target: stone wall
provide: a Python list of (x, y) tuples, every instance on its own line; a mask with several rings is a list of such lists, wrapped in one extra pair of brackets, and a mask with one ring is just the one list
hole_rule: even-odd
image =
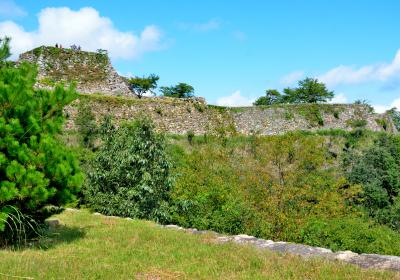
[(27, 52), (20, 55), (18, 62), (26, 61), (37, 64), (38, 68), (38, 72), (37, 87), (52, 88), (56, 84), (60, 82), (67, 84), (75, 82), (77, 87), (77, 91), (86, 94), (101, 93), (107, 95), (123, 95), (127, 96), (132, 94), (126, 82), (117, 73), (111, 64), (107, 54), (81, 51), (42, 46)]
[(255, 132), (261, 135), (274, 135), (296, 130), (304, 130), (313, 131), (323, 129), (338, 129), (351, 130), (358, 127), (363, 127), (375, 131), (383, 131), (396, 132), (391, 120), (388, 116), (372, 113), (370, 106), (349, 104), (345, 105), (315, 104), (286, 105), (262, 107), (229, 108), (214, 106), (208, 106), (201, 101), (189, 99), (185, 100), (170, 98), (155, 98), (137, 99), (112, 96), (90, 95), (82, 95), (78, 100), (66, 108), (66, 113), (68, 117), (67, 129), (74, 129), (74, 122), (81, 102), (88, 102), (98, 121), (106, 115), (111, 115), (117, 123), (132, 120), (142, 114), (150, 117), (155, 123), (158, 130), (173, 134), (185, 134), (190, 131), (197, 135), (223, 133), (237, 133), (247, 135)]

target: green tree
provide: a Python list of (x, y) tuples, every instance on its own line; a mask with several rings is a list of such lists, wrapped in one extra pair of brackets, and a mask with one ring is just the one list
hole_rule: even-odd
[(130, 89), (140, 98), (142, 98), (144, 94), (149, 93), (154, 94), (154, 90), (157, 88), (157, 83), (160, 77), (154, 74), (152, 74), (147, 77), (137, 77), (129, 78), (128, 81)]
[(14, 225), (16, 212), (29, 217), (37, 223), (41, 222), (48, 216), (44, 206), (51, 204), (59, 206), (74, 199), (80, 188), (84, 176), (80, 171), (78, 163), (73, 154), (63, 145), (56, 140), (56, 135), (61, 132), (63, 121), (63, 107), (77, 97), (75, 92), (71, 87), (67, 90), (60, 86), (51, 91), (42, 89), (38, 90), (34, 89), (37, 72), (31, 64), (23, 63), (17, 67), (8, 66), (4, 61), (9, 54), (8, 39), (3, 39), (1, 43), (0, 52), (2, 56), (0, 71), (0, 222), (0, 243), (4, 243), (13, 238), (15, 227), (21, 228), (25, 225)]
[(168, 220), (168, 211), (169, 191), (171, 187), (170, 164), (166, 156), (163, 136), (155, 133), (152, 122), (145, 118), (140, 118), (132, 124), (127, 124), (117, 129), (112, 126), (109, 117), (102, 126), (103, 136), (103, 143), (93, 163), (93, 172), (89, 173), (89, 185), (85, 191), (85, 199), (93, 209), (104, 214), (138, 218), (150, 219), (163, 222)]
[(257, 106), (262, 105), (270, 105), (278, 103), (280, 103), (281, 95), (278, 90), (273, 89), (269, 89), (265, 91), (265, 96), (260, 97), (252, 104)]
[(382, 224), (387, 224), (400, 231), (400, 210), (399, 196), (400, 190), (400, 143), (399, 139), (393, 136), (383, 135), (374, 143), (374, 145), (366, 150), (362, 154), (356, 153), (350, 153), (347, 160), (345, 162), (345, 166), (349, 169), (348, 176), (350, 182), (362, 185), (363, 189), (362, 202), (369, 215), (373, 217)]
[(327, 89), (325, 84), (317, 80), (319, 79), (307, 78), (298, 82), (298, 88), (284, 88), (284, 94), (282, 97), (282, 103), (315, 103), (326, 102), (330, 100), (334, 97), (334, 92)]
[(191, 85), (184, 83), (180, 83), (175, 86), (165, 87), (161, 87), (160, 89), (163, 95), (168, 97), (183, 98), (189, 98), (194, 96), (194, 89)]

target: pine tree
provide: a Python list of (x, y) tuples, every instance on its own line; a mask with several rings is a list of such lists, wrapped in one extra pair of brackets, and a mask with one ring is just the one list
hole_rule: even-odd
[(78, 162), (65, 146), (56, 140), (56, 135), (61, 132), (63, 121), (63, 107), (75, 98), (76, 94), (73, 88), (65, 89), (59, 85), (53, 90), (34, 89), (37, 72), (34, 66), (27, 63), (14, 66), (5, 60), (10, 56), (9, 47), (9, 39), (1, 39), (0, 44), (0, 195), (0, 243), (5, 240), (12, 228), (10, 221), (12, 209), (32, 218), (38, 223), (42, 222), (45, 217), (44, 205), (61, 205), (72, 200), (78, 192), (84, 176), (80, 171)]

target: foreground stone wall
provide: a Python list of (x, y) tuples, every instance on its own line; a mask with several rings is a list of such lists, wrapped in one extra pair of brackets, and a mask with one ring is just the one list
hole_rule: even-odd
[(200, 101), (191, 99), (183, 100), (171, 98), (156, 98), (136, 99), (95, 95), (82, 95), (79, 99), (65, 109), (68, 117), (67, 129), (75, 129), (74, 120), (78, 112), (80, 102), (88, 103), (98, 122), (105, 116), (112, 115), (116, 123), (132, 120), (140, 115), (149, 116), (155, 123), (158, 130), (173, 134), (185, 134), (190, 131), (197, 135), (208, 134), (237, 133), (246, 135), (256, 133), (263, 135), (274, 135), (296, 130), (304, 130), (313, 131), (323, 129), (338, 129), (351, 130), (358, 127), (363, 127), (375, 131), (382, 131), (395, 132), (396, 130), (389, 116), (373, 113), (369, 106), (349, 104), (345, 105), (315, 104), (288, 105), (261, 107), (227, 108), (207, 105)]

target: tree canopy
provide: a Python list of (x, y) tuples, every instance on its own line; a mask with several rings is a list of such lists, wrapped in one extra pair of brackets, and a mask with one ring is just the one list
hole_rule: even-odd
[(183, 98), (189, 98), (194, 96), (194, 89), (191, 85), (184, 83), (180, 83), (175, 86), (165, 87), (161, 87), (160, 89), (163, 95), (168, 97)]
[(284, 88), (284, 94), (282, 97), (282, 103), (315, 103), (326, 102), (330, 100), (334, 97), (334, 92), (327, 89), (325, 84), (317, 80), (319, 79), (309, 78), (308, 77), (298, 82), (298, 88)]
[(265, 96), (263, 96), (257, 99), (253, 104), (257, 106), (262, 105), (271, 105), (279, 102), (281, 98), (281, 95), (278, 90), (274, 89), (269, 89), (265, 91)]
[(308, 77), (298, 82), (298, 87), (294, 88), (285, 88), (282, 95), (276, 89), (270, 89), (266, 91), (266, 95), (259, 98), (254, 102), (254, 105), (270, 105), (280, 103), (321, 103), (326, 102), (330, 100), (334, 97), (334, 92), (327, 89), (325, 84), (317, 80), (319, 79), (309, 78)]
[(142, 98), (144, 94), (149, 93), (154, 94), (154, 91), (157, 87), (157, 83), (160, 77), (154, 74), (152, 74), (147, 77), (137, 77), (129, 78), (128, 81), (129, 86), (131, 90), (132, 91), (140, 98)]

